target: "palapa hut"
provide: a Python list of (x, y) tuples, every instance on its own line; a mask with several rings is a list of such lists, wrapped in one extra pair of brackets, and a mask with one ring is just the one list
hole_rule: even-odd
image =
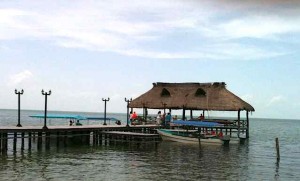
[[(246, 111), (247, 123), (246, 127), (249, 128), (248, 111), (255, 111), (253, 107), (249, 104), (228, 90), (226, 89), (226, 85), (224, 82), (204, 83), (166, 83), (158, 82), (153, 84), (153, 88), (132, 101), (129, 105), (130, 108), (157, 109), (183, 109), (183, 119), (185, 116), (185, 110), (191, 110), (191, 118), (192, 116), (192, 110), (203, 110), (212, 111), (238, 111), (238, 125), (240, 125), (240, 111)], [(248, 131), (245, 132), (248, 138)]]

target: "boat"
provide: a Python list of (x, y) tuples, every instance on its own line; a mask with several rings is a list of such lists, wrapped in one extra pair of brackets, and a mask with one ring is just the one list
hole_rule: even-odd
[[(161, 136), (163, 140), (172, 141), (191, 144), (199, 144), (220, 145), (228, 145), (230, 140), (230, 136), (228, 135), (222, 136), (224, 135), (208, 134), (200, 134), (197, 130), (193, 129), (192, 130), (178, 129), (158, 129), (157, 131), (160, 136)], [(188, 121), (178, 120), (173, 122), (174, 124), (187, 126), (200, 127), (212, 127), (212, 126), (216, 127), (221, 126), (221, 125), (217, 123), (208, 122), (192, 121)]]
[(173, 141), (178, 142), (192, 144), (202, 144), (219, 145), (223, 145), (229, 144), (230, 138), (228, 137), (223, 136), (223, 138), (219, 138), (219, 137), (213, 135), (209, 135), (197, 136), (197, 134), (191, 134), (191, 132), (186, 132), (185, 134), (185, 130), (180, 130), (164, 129), (160, 129), (156, 131), (159, 133), (163, 140), (169, 141)]

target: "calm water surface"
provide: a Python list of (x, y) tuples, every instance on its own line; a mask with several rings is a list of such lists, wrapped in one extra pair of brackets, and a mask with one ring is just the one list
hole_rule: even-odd
[[(10, 145), (8, 155), (0, 157), (0, 180), (131, 180), (240, 180), (300, 180), (300, 121), (296, 120), (250, 119), (250, 140), (243, 145), (230, 145), (229, 147), (217, 146), (203, 146), (201, 147), (170, 142), (161, 142), (156, 146), (153, 144), (145, 144), (138, 147), (135, 145), (116, 145), (92, 147), (93, 146), (74, 146), (63, 148), (51, 147), (50, 151), (39, 151), (33, 150), (29, 152), (28, 150), (20, 151), (14, 154)], [(7, 110), (0, 110), (0, 126), (7, 125), (16, 125), (17, 115), (17, 111)], [(42, 113), (38, 111), (22, 111), (22, 125), (43, 125), (43, 121), (38, 119), (32, 119), (27, 116), (38, 113)], [(280, 141), (281, 160), (278, 165), (276, 162), (275, 139), (277, 136)], [(51, 124), (68, 124), (66, 120), (51, 120)], [(116, 117), (125, 121), (125, 114), (112, 114), (108, 117)], [(100, 116), (102, 114), (85, 113), (75, 113), (81, 115)], [(95, 122), (86, 122), (83, 124), (95, 124)]]

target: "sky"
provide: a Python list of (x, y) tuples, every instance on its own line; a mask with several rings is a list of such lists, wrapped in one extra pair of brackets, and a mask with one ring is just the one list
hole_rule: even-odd
[(88, 0), (82, 1), (76, 0), (68, 1), (0, 0), (0, 109), (17, 109), (17, 96), (13, 91), (24, 89), (24, 93), (21, 98), (21, 109), (44, 110), (44, 99), (41, 90), (53, 92), (48, 98), (48, 110), (95, 112), (104, 112), (103, 98), (110, 98), (107, 107), (107, 112), (126, 113), (126, 103), (123, 98), (135, 98), (152, 88), (153, 82), (226, 82), (227, 89), (252, 105), (256, 109), (250, 116), (256, 118), (277, 118), (300, 119), (300, 51), (300, 2), (289, 0), (253, 0), (249, 1), (227, 0), (218, 1), (204, 0), (193, 1), (189, 0), (147, 0), (139, 1), (130, 0), (98, 1)]

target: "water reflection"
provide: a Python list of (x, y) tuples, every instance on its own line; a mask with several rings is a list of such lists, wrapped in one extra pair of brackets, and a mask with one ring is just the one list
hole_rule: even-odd
[(280, 175), (279, 174), (279, 162), (281, 161), (276, 161), (275, 166), (275, 180), (278, 180)]
[(38, 151), (18, 152), (12, 155), (8, 155), (7, 159), (12, 156), (12, 162), (6, 162), (8, 167), (1, 169), (1, 177), (6, 169), (12, 166), (14, 174), (17, 178), (22, 178), (26, 172), (28, 174), (27, 178), (52, 179), (62, 178), (61, 171), (63, 171), (67, 174), (63, 178), (68, 180), (77, 179), (97, 178), (105, 178), (115, 180), (119, 180), (120, 177), (124, 180), (137, 180), (141, 179), (154, 180), (165, 178), (164, 180), (186, 180), (187, 177), (190, 180), (197, 180), (203, 178), (228, 180), (237, 179), (240, 174), (235, 167), (241, 167), (244, 160), (240, 160), (238, 155), (242, 154), (246, 157), (247, 151), (239, 146), (232, 146), (228, 147), (218, 146), (202, 146), (200, 150), (197, 145), (187, 145), (171, 142), (162, 142), (156, 146), (153, 144), (142, 144), (138, 147), (136, 144), (103, 146), (95, 147), (90, 146), (53, 148), (48, 151)]

